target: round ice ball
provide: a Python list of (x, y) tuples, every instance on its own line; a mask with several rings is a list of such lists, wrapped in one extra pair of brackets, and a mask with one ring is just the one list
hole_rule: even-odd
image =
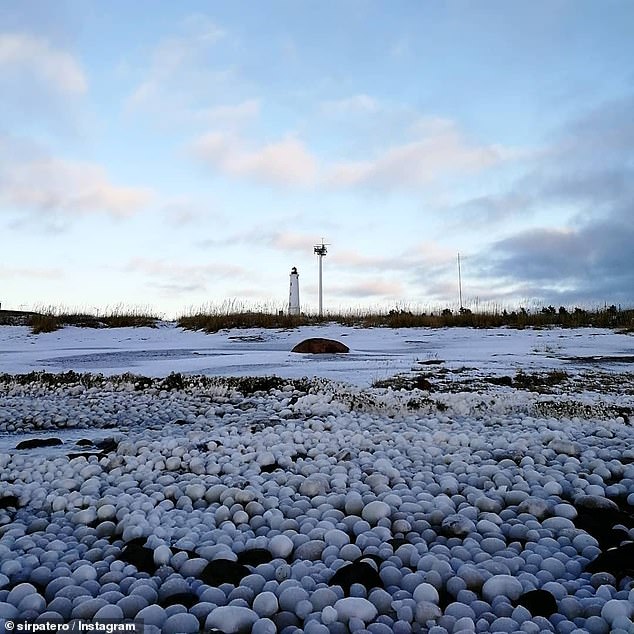
[(274, 558), (287, 558), (291, 553), (294, 546), (293, 542), (287, 535), (279, 534), (271, 538), (268, 548)]
[(231, 605), (227, 606), (220, 606), (216, 608), (208, 615), (205, 625), (207, 629), (215, 628), (221, 630), (227, 634), (236, 634), (251, 628), (259, 618), (256, 612), (246, 607)]
[(386, 503), (379, 500), (374, 500), (363, 507), (362, 514), (362, 518), (370, 524), (372, 525), (376, 525), (380, 519), (391, 516), (391, 507)]
[(437, 604), (439, 600), (439, 593), (435, 587), (428, 583), (420, 583), (414, 590), (412, 594), (413, 598), (416, 602), (425, 601), (431, 602)]
[(278, 610), (278, 600), (276, 596), (273, 592), (268, 591), (258, 594), (254, 599), (252, 607), (259, 617), (266, 617), (275, 614)]
[(490, 577), (485, 581), (482, 587), (482, 594), (484, 599), (490, 603), (496, 597), (502, 595), (514, 600), (518, 599), (523, 591), (522, 583), (516, 578), (509, 575), (501, 574)]
[(353, 618), (357, 618), (366, 623), (374, 619), (377, 614), (377, 609), (371, 602), (366, 599), (359, 597), (347, 597), (336, 601), (334, 608), (336, 611), (338, 619), (345, 622)]
[(185, 613), (177, 613), (168, 617), (162, 627), (162, 634), (193, 634), (199, 632), (200, 626), (197, 618), (193, 614)]
[(604, 604), (601, 610), (601, 617), (611, 624), (618, 618), (621, 617), (631, 618), (634, 613), (634, 605), (627, 600), (610, 599)]

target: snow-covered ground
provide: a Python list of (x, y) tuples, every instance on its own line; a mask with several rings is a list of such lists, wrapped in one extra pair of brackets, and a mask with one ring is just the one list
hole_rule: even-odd
[[(59, 372), (70, 370), (108, 374), (131, 372), (148, 376), (164, 376), (172, 372), (237, 376), (274, 374), (285, 377), (318, 376), (363, 385), (411, 369), (417, 362), (443, 361), (446, 368), (471, 367), (483, 372), (508, 373), (520, 369), (599, 369), (624, 370), (634, 358), (634, 336), (601, 329), (574, 329), (516, 330), (503, 328), (478, 330), (464, 328), (424, 329), (350, 328), (334, 325), (288, 330), (251, 329), (224, 331), (212, 334), (182, 330), (169, 322), (157, 328), (94, 329), (69, 327), (56, 332), (32, 335), (28, 327), (0, 327), (0, 372), (24, 373), (36, 370)], [(351, 348), (347, 355), (325, 356), (298, 355), (290, 352), (294, 345), (306, 338), (315, 336), (337, 339)]]
[[(364, 330), (329, 326), (291, 331), (230, 331), (212, 335), (184, 332), (168, 324), (156, 329), (91, 330), (70, 328), (36, 337), (21, 327), (0, 327), (0, 373), (87, 371), (106, 375), (65, 379), (4, 377), (0, 384), (0, 619), (142, 619), (147, 633), (248, 632), (255, 634), (378, 634), (494, 632), (634, 633), (634, 407), (634, 337), (605, 330)], [(348, 355), (317, 357), (289, 353), (294, 344), (310, 336), (336, 338), (351, 347)], [(271, 383), (214, 377), (274, 374), (282, 378)], [(369, 387), (398, 373), (405, 376), (388, 387)], [(126, 372), (156, 379), (114, 376)]]

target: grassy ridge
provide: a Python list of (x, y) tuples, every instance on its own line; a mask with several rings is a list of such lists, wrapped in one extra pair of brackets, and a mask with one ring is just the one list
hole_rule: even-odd
[(578, 308), (569, 311), (563, 307), (557, 310), (551, 306), (532, 313), (523, 309), (517, 311), (475, 312), (465, 310), (454, 312), (448, 309), (430, 313), (399, 310), (380, 312), (353, 312), (341, 314), (329, 314), (321, 318), (313, 315), (290, 316), (285, 313), (260, 311), (227, 312), (210, 310), (195, 313), (180, 317), (178, 323), (182, 328), (210, 332), (216, 332), (223, 329), (259, 327), (264, 328), (288, 328), (332, 322), (351, 327), (381, 327), (398, 328), (421, 327), (465, 327), (488, 328), (505, 326), (517, 328), (558, 326), (574, 328), (583, 327), (595, 327), (616, 328), (634, 332), (634, 309), (619, 310), (614, 306), (600, 310), (589, 311)]
[[(322, 317), (308, 314), (294, 315), (267, 307), (250, 310), (238, 305), (232, 304), (219, 307), (207, 307), (180, 317), (177, 322), (183, 329), (204, 331), (209, 333), (227, 329), (258, 328), (285, 329), (329, 323), (336, 323), (343, 326), (368, 328), (375, 327), (400, 328), (425, 327), (429, 328), (458, 327), (491, 328), (505, 326), (520, 329), (530, 327), (535, 328), (555, 326), (572, 328), (593, 327), (611, 328), (634, 333), (634, 309), (621, 310), (614, 306), (593, 310), (546, 307), (533, 310), (494, 310), (474, 312), (466, 309), (455, 311), (448, 309), (427, 312), (407, 310), (371, 311), (359, 310), (328, 314)], [(155, 327), (162, 317), (147, 309), (132, 309), (119, 306), (113, 309), (95, 313), (49, 308), (30, 312), (2, 311), (0, 323), (29, 325), (35, 334), (55, 331), (65, 326), (75, 326), (93, 328), (140, 327)]]
[(160, 317), (142, 309), (125, 309), (118, 307), (102, 314), (93, 314), (85, 312), (66, 312), (54, 309), (48, 309), (44, 311), (29, 314), (24, 323), (31, 327), (33, 334), (52, 332), (66, 326), (75, 326), (93, 328), (139, 327), (144, 326), (154, 327)]
[(202, 330), (206, 332), (216, 332), (223, 329), (260, 327), (278, 329), (293, 328), (310, 323), (317, 323), (314, 317), (289, 315), (284, 313), (253, 312), (245, 311), (233, 313), (201, 313), (183, 316), (178, 319), (178, 325), (188, 330)]

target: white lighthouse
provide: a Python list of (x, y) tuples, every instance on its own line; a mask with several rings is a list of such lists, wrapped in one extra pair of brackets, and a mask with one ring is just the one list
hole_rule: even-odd
[(296, 267), (293, 267), (290, 274), (289, 304), (289, 310), (288, 308), (289, 315), (300, 315), (299, 284), (298, 273)]

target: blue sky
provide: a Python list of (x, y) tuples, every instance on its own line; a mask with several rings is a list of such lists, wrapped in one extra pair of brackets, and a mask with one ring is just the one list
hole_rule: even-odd
[(55, 306), (93, 310), (118, 306), (149, 307), (171, 317), (206, 304), (282, 308), (287, 301), (289, 269), (298, 267), (303, 308), (316, 309), (317, 261), (311, 249), (323, 237), (330, 245), (324, 264), (325, 309), (457, 306), (456, 253), (461, 252), (465, 305), (474, 308), (545, 304), (632, 305), (634, 296), (634, 4), (624, 1), (465, 2), (374, 2), (367, 0), (328, 2), (177, 2), (8, 1), (0, 13), (0, 296), (3, 308)]

